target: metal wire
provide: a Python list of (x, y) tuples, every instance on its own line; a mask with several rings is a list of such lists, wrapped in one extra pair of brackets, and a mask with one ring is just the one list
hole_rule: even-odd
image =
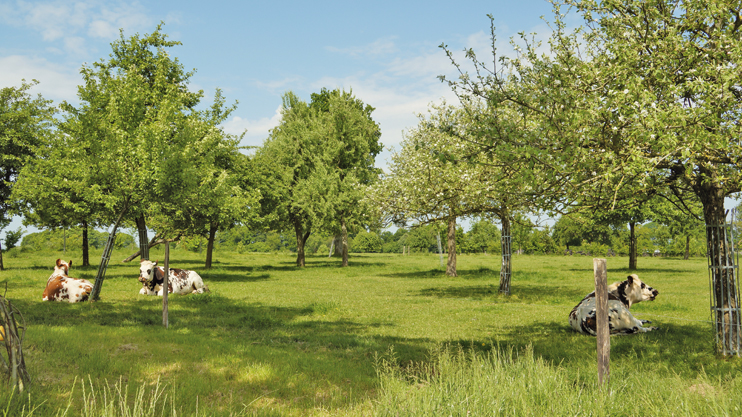
[(724, 356), (734, 355), (739, 357), (742, 351), (740, 299), (739, 284), (739, 256), (734, 247), (734, 233), (736, 210), (731, 210), (730, 223), (719, 225), (707, 225), (708, 262), (710, 294), (710, 306), (712, 317), (715, 327), (715, 341), (718, 351)]
[(511, 249), (511, 235), (503, 235), (501, 238), (502, 256), (501, 275), (500, 292), (510, 294), (511, 268), (512, 268), (511, 257), (512, 256)]

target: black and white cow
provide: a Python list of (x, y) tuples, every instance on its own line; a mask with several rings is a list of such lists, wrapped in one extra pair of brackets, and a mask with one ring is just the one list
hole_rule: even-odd
[[(203, 293), (209, 291), (208, 287), (204, 285), (202, 278), (194, 271), (170, 268), (168, 278), (168, 293), (178, 294)], [(164, 283), (164, 267), (157, 267), (157, 262), (152, 262), (148, 260), (141, 260), (139, 281), (144, 285), (139, 294), (146, 295), (163, 295), (162, 287)]]
[[(636, 319), (629, 310), (631, 305), (643, 301), (653, 301), (659, 292), (642, 282), (636, 274), (632, 274), (624, 281), (613, 283), (608, 288), (608, 300), (609, 330), (611, 334), (617, 334), (621, 335), (648, 332), (657, 329), (657, 327), (644, 327), (649, 321)], [(569, 323), (574, 330), (583, 334), (596, 335), (596, 302), (595, 291), (585, 297), (578, 305), (573, 308), (569, 315)]]

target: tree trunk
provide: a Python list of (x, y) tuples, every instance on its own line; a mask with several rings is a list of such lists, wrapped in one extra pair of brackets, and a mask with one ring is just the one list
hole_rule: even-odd
[(0, 242), (0, 271), (4, 270), (3, 260), (2, 255), (2, 245)]
[(138, 231), (141, 260), (149, 260), (149, 250), (147, 230), (146, 226), (146, 222), (143, 214), (136, 218), (136, 224)]
[(689, 259), (690, 251), (689, 247), (690, 245), (690, 235), (687, 235), (686, 238), (686, 245), (685, 249), (684, 260), (688, 260)]
[(294, 220), (294, 224), (297, 242), (297, 256), (296, 265), (300, 267), (305, 267), (305, 244), (310, 235), (311, 232), (309, 231), (304, 232), (304, 228), (298, 220)]
[[(165, 239), (159, 239), (159, 235), (155, 235), (149, 243), (148, 246), (148, 250), (156, 246), (167, 242)], [(126, 263), (131, 261), (135, 258), (140, 255), (141, 251), (137, 250), (136, 252), (125, 259), (122, 262)], [(180, 239), (182, 235), (180, 234), (172, 240), (170, 241), (176, 241)]]
[(89, 251), (88, 225), (86, 221), (82, 221), (82, 267), (90, 266)]
[(214, 244), (215, 237), (218, 227), (218, 222), (214, 222), (216, 223), (211, 223), (209, 233), (207, 249), (205, 268), (209, 270), (212, 266), (212, 256)]
[(341, 219), (341, 227), (342, 249), (342, 267), (348, 267), (348, 236), (346, 224), (344, 219)]
[(637, 241), (635, 232), (635, 228), (636, 222), (630, 222), (629, 225), (630, 229), (629, 250), (629, 270), (637, 270)]
[(502, 262), (500, 274), (500, 285), (499, 290), (501, 293), (510, 294), (510, 288), (512, 264), (511, 261), (512, 257), (511, 236), (511, 226), (509, 217), (507, 214), (500, 217), (502, 226), (501, 235), (501, 242)]
[(711, 302), (714, 315), (717, 346), (717, 352), (725, 355), (740, 354), (740, 333), (739, 292), (735, 275), (734, 256), (728, 242), (731, 237), (726, 232), (725, 224), (726, 216), (724, 205), (724, 194), (722, 188), (714, 188), (713, 183), (709, 183), (698, 186), (695, 190), (703, 205), (704, 219), (706, 224), (707, 254), (710, 271), (712, 292), (713, 298)]
[(455, 239), (456, 225), (456, 216), (451, 216), (448, 220), (447, 246), (448, 256), (446, 271), (446, 275), (453, 277), (457, 277), (456, 264), (456, 243)]

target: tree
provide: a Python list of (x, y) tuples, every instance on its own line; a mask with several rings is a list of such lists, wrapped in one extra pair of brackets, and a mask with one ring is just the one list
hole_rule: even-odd
[(267, 224), (274, 228), (293, 227), (297, 240), (297, 266), (304, 266), (304, 245), (313, 231), (324, 230), (343, 236), (343, 267), (348, 265), (348, 230), (373, 223), (363, 205), (364, 189), (378, 177), (378, 170), (374, 167), (375, 157), (381, 150), (379, 126), (370, 118), (374, 107), (366, 105), (350, 93), (323, 89), (320, 93), (312, 95), (312, 102), (307, 104), (291, 93), (284, 94), (281, 124), (271, 132), (271, 136), (256, 154), (252, 167), (261, 173), (258, 188), (263, 192), (262, 211)]
[(77, 225), (82, 226), (82, 266), (90, 266), (89, 253), (88, 226), (97, 225), (96, 213), (103, 208), (86, 199), (86, 185), (83, 181), (87, 167), (83, 165), (64, 163), (68, 158), (68, 150), (69, 139), (66, 135), (58, 134), (51, 136), (48, 145), (40, 150), (36, 158), (28, 161), (19, 174), (17, 183), (13, 190), (12, 197), (17, 203), (17, 211), (24, 217), (23, 224), (50, 229), (60, 228), (65, 230)]
[(379, 140), (381, 134), (379, 126), (371, 117), (374, 108), (364, 103), (350, 92), (341, 91), (337, 89), (331, 91), (323, 88), (320, 93), (312, 94), (310, 108), (318, 112), (323, 120), (324, 139), (323, 148), (317, 151), (322, 153), (335, 192), (328, 196), (333, 198), (330, 204), (332, 215), (326, 216), (323, 229), (342, 236), (342, 266), (348, 266), (348, 229), (354, 230), (372, 223), (373, 219), (368, 216), (371, 211), (363, 205), (367, 187), (377, 180), (380, 170), (375, 167), (375, 158), (383, 148)]
[(320, 152), (324, 138), (320, 113), (311, 109), (309, 105), (289, 91), (283, 96), (282, 117), (280, 125), (272, 130), (270, 136), (258, 150), (251, 162), (251, 167), (255, 172), (253, 188), (259, 189), (261, 193), (261, 216), (263, 223), (276, 230), (293, 229), (296, 237), (297, 249), (297, 266), (305, 266), (305, 245), (314, 228), (323, 224), (325, 216), (332, 211), (327, 196), (334, 191), (329, 188), (333, 184)]
[(446, 224), (448, 260), (445, 274), (456, 277), (456, 221), (458, 217), (470, 214), (472, 210), (465, 199), (482, 191), (476, 187), (480, 184), (475, 178), (482, 172), (475, 165), (464, 163), (450, 163), (440, 155), (460, 155), (457, 151), (458, 138), (442, 130), (439, 126), (447, 124), (452, 114), (451, 108), (443, 107), (433, 108), (429, 116), (420, 115), (418, 127), (406, 133), (400, 150), (391, 155), (390, 173), (372, 188), (369, 198), (373, 205), (381, 210), (386, 218), (397, 224), (404, 224), (411, 219), (419, 225), (442, 223)]
[[(207, 239), (205, 268), (211, 268), (216, 234), (220, 228), (228, 228), (239, 222), (250, 224), (255, 221), (260, 192), (250, 188), (245, 177), (251, 174), (246, 156), (239, 152), (240, 137), (227, 134), (216, 126), (226, 119), (235, 106), (225, 109), (221, 91), (217, 90), (213, 105), (209, 111), (193, 113), (190, 124), (193, 140), (185, 143), (169, 155), (162, 167), (162, 181), (157, 182), (158, 188), (152, 192), (156, 199), (145, 212), (149, 222), (161, 237), (201, 236)], [(175, 200), (169, 196), (179, 196)], [(183, 162), (188, 161), (187, 167)]]
[(185, 72), (178, 60), (170, 57), (165, 49), (180, 44), (167, 39), (160, 24), (152, 34), (125, 38), (122, 33), (119, 40), (112, 43), (112, 53), (107, 61), (103, 60), (81, 68), (84, 84), (78, 88), (79, 108), (63, 102), (64, 121), (59, 127), (68, 137), (67, 161), (86, 167), (80, 180), (85, 186), (85, 200), (93, 202), (103, 208), (97, 215), (101, 223), (111, 225), (110, 242), (103, 254), (91, 296), (91, 301), (98, 300), (117, 227), (125, 220), (136, 222), (141, 219), (149, 204), (162, 204), (179, 199), (179, 194), (156, 194), (167, 187), (174, 164), (188, 165), (178, 158), (189, 145), (210, 131), (211, 127), (192, 110), (201, 98), (202, 92), (191, 93), (187, 88), (187, 82), (192, 73)]
[(500, 232), (496, 225), (484, 219), (481, 219), (473, 224), (467, 236), (471, 246), (483, 253), (488, 253), (489, 248), (497, 246), (496, 242), (497, 242)]
[(741, 190), (742, 176), (738, 162), (742, 156), (739, 116), (742, 111), (742, 75), (738, 70), (742, 61), (739, 45), (742, 40), (740, 7), (720, 0), (675, 2), (660, 0), (637, 2), (620, 0), (604, 2), (574, 0), (566, 3), (575, 7), (587, 26), (574, 33), (567, 33), (563, 15), (557, 4), (553, 35), (549, 43), (549, 54), (539, 54), (534, 44), (526, 41), (526, 48), (513, 58), (495, 58), (502, 68), (479, 77), (462, 77), (454, 86), (464, 95), (482, 97), (495, 107), (503, 103), (516, 106), (540, 127), (542, 134), (532, 137), (515, 152), (521, 159), (535, 154), (540, 164), (548, 164), (554, 173), (569, 179), (568, 186), (558, 191), (564, 200), (590, 204), (595, 210), (613, 210), (623, 205), (634, 205), (634, 196), (651, 195), (659, 189), (689, 189), (701, 200), (705, 222), (708, 227), (707, 241), (713, 286), (712, 306), (717, 316), (717, 338), (722, 354), (728, 354), (727, 346), (739, 337), (739, 302), (731, 296), (738, 293), (736, 277), (730, 272), (731, 256), (721, 225), (725, 222), (724, 197)]
[[(10, 212), (17, 203), (11, 198), (11, 193), (20, 171), (25, 164), (30, 160), (45, 146), (53, 125), (53, 116), (56, 110), (50, 105), (51, 101), (43, 99), (39, 94), (35, 99), (28, 92), (37, 82), (28, 83), (23, 80), (20, 87), (7, 87), (0, 89), (0, 231), (8, 225), (11, 219)], [(2, 260), (2, 247), (0, 247), (0, 271), (4, 268)]]

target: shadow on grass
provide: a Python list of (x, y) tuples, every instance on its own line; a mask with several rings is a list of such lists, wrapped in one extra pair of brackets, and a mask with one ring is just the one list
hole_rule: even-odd
[(431, 296), (441, 298), (472, 298), (479, 299), (490, 296), (497, 293), (498, 288), (493, 285), (483, 285), (481, 286), (471, 286), (463, 287), (459, 286), (437, 287), (423, 289), (419, 291), (418, 295), (423, 296)]
[(573, 300), (575, 305), (587, 294), (578, 289), (550, 286), (547, 291), (543, 286), (539, 286), (519, 284), (512, 287), (510, 295), (499, 294), (499, 284), (490, 284), (488, 285), (466, 286), (455, 285), (425, 288), (415, 294), (420, 296), (444, 298), (471, 298), (480, 299), (486, 297), (493, 297), (494, 304), (535, 304), (539, 303), (549, 305), (571, 305)]
[(487, 279), (499, 279), (500, 271), (484, 267), (469, 270), (465, 269), (457, 269), (458, 277), (451, 277), (447, 276), (443, 267), (439, 267), (437, 268), (419, 271), (384, 274), (379, 274), (379, 276), (392, 278), (413, 279), (447, 278), (454, 279), (472, 280)]
[(222, 273), (218, 270), (211, 270), (213, 271), (205, 272), (200, 274), (208, 287), (208, 282), (253, 282), (266, 281), (271, 279), (271, 275), (267, 273), (256, 275), (254, 275), (249, 272), (245, 274)]
[[(268, 392), (274, 397), (290, 399), (306, 410), (320, 405), (330, 408), (363, 402), (365, 397), (348, 395), (357, 391), (369, 392), (377, 388), (373, 356), (389, 351), (392, 345), (400, 363), (426, 360), (430, 340), (369, 334), (373, 328), (394, 325), (389, 323), (361, 323), (342, 318), (325, 320), (316, 306), (310, 305), (298, 308), (282, 307), (233, 300), (215, 293), (172, 297), (169, 301), (169, 329), (162, 328), (162, 298), (141, 296), (131, 302), (63, 303), (47, 303), (18, 300), (13, 302), (24, 314), (28, 328), (45, 333), (43, 338), (37, 333), (28, 339), (36, 358), (51, 358), (61, 350), (86, 358), (76, 372), (96, 378), (105, 378), (122, 373), (135, 381), (147, 380), (153, 369), (163, 369), (162, 379), (176, 386), (192, 384), (193, 375), (204, 381), (228, 381), (219, 383), (248, 394), (247, 402)], [(256, 366), (271, 369), (268, 378), (241, 379), (243, 374)], [(48, 363), (37, 363), (39, 369), (67, 372)], [(84, 334), (86, 342), (82, 353), (73, 341)], [(184, 400), (184, 408), (194, 409), (196, 396)], [(288, 378), (318, 382), (287, 385)], [(329, 388), (342, 396), (316, 396)], [(188, 355), (173, 356), (163, 363), (162, 356), (180, 352)], [(209, 390), (203, 392), (204, 402), (208, 403)], [(59, 379), (62, 375), (48, 374), (48, 378)], [(230, 386), (230, 378), (240, 383)], [(212, 404), (220, 404), (216, 398)]]

